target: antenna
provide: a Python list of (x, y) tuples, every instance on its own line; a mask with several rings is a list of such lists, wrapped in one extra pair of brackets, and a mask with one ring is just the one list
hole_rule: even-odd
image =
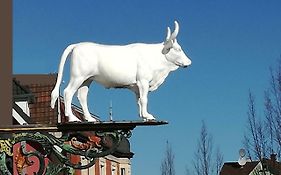
[(244, 150), (243, 148), (239, 150), (239, 156), (240, 156), (238, 160), (238, 164), (243, 167), (247, 162), (246, 155), (246, 153), (245, 148)]
[(109, 113), (110, 121), (113, 121), (113, 113), (112, 110), (113, 112), (112, 108), (113, 108), (112, 104), (112, 100), (110, 100)]

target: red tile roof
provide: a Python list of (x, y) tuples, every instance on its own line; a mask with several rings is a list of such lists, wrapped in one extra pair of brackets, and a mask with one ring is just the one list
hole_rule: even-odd
[(30, 113), (31, 121), (32, 123), (49, 124), (53, 124), (57, 123), (57, 108), (53, 110), (50, 106), (50, 95), (56, 81), (56, 74), (22, 74), (20, 75), (15, 75), (13, 76), (23, 87), (27, 89), (33, 94), (35, 99), (33, 103), (29, 104)]
[[(50, 106), (51, 96), (51, 92), (54, 87), (56, 82), (57, 74), (21, 74), (17, 75), (14, 75), (13, 78), (18, 81), (20, 85), (21, 85), (26, 89), (27, 89), (33, 94), (35, 99), (33, 104), (29, 104), (31, 121), (32, 123), (49, 124), (56, 124), (58, 121), (58, 106), (57, 104), (53, 110)], [(72, 105), (72, 107), (74, 115), (81, 119), (83, 118), (83, 113), (82, 111), (78, 106)], [(64, 103), (61, 96), (60, 105), (60, 113), (62, 122), (66, 121), (64, 113)]]

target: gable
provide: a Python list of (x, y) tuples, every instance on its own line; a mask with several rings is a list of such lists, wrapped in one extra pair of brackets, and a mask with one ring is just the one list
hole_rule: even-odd
[(243, 166), (241, 166), (237, 163), (239, 162), (230, 162), (224, 163), (224, 164), (221, 170), (220, 175), (249, 175), (254, 169), (258, 164), (260, 162), (256, 161), (252, 161), (254, 162), (248, 162)]

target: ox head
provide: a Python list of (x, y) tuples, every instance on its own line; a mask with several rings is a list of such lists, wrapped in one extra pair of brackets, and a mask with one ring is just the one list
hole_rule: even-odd
[(171, 35), (171, 31), (169, 27), (168, 27), (167, 31), (167, 35), (166, 40), (164, 43), (164, 47), (162, 50), (162, 54), (164, 54), (167, 60), (172, 63), (180, 67), (186, 67), (190, 65), (191, 63), (191, 61), (186, 55), (179, 44), (178, 43), (176, 38), (178, 34), (179, 30), (179, 25), (177, 21), (175, 21), (175, 29), (173, 33)]

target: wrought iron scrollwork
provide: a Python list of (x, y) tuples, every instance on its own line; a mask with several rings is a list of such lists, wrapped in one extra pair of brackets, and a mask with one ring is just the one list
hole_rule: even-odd
[[(50, 175), (59, 174), (60, 172), (64, 172), (68, 174), (73, 174), (74, 169), (84, 169), (89, 168), (95, 164), (96, 158), (102, 157), (114, 153), (123, 138), (127, 138), (131, 135), (130, 131), (124, 131), (116, 130), (118, 131), (104, 132), (96, 132), (98, 131), (85, 132), (64, 133), (61, 137), (56, 137), (53, 135), (46, 132), (25, 132), (12, 134), (9, 138), (0, 140), (0, 174), (11, 175), (11, 171), (12, 167), (7, 166), (6, 159), (8, 157), (15, 156), (14, 161), (17, 165), (18, 174), (22, 174), (22, 172), (25, 167), (32, 166), (34, 162), (30, 161), (30, 157), (35, 157), (39, 162), (39, 167), (38, 172), (33, 173), (37, 175), (45, 174)], [(82, 164), (81, 162), (75, 163), (70, 161), (70, 155), (78, 155), (88, 160), (86, 164)], [(35, 143), (40, 146), (40, 150), (35, 149), (27, 152), (25, 143)], [(18, 143), (21, 145), (19, 149), (13, 152), (13, 146)], [(52, 160), (47, 163), (45, 162), (45, 158), (50, 158), (54, 159), (54, 156), (56, 160), (54, 163)]]

